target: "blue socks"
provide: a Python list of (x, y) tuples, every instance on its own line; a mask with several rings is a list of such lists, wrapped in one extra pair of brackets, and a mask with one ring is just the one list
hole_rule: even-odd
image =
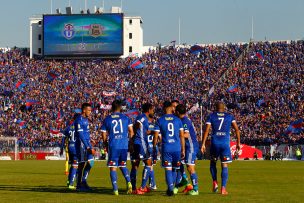
[(155, 179), (154, 170), (151, 170), (150, 173), (150, 178), (149, 179), (151, 187), (155, 187), (156, 185)]
[(118, 191), (117, 180), (117, 172), (115, 171), (110, 170), (110, 175), (113, 188), (113, 191)]
[(172, 170), (165, 170), (166, 181), (168, 188), (168, 190), (173, 191), (174, 187), (173, 180)]
[(91, 166), (89, 162), (88, 161), (85, 165), (85, 166), (83, 171), (82, 182), (86, 182), (90, 171), (91, 170)]
[(172, 175), (174, 187), (176, 184), (177, 178), (178, 170), (176, 169), (172, 169)]
[(175, 185), (179, 184), (180, 183), (182, 179), (182, 175), (181, 170), (177, 170), (176, 173), (176, 180)]
[(220, 186), (225, 187), (226, 187), (227, 182), (228, 178), (228, 168), (227, 167), (223, 167), (222, 170), (221, 176), (222, 180), (222, 185)]
[(151, 166), (145, 166), (143, 170), (142, 179), (142, 181), (141, 188), (145, 188), (148, 180), (150, 176), (151, 168)]
[(136, 190), (136, 183), (137, 169), (133, 169), (132, 167), (130, 175), (132, 187), (132, 190)]
[(196, 173), (192, 173), (190, 176), (193, 186), (193, 189), (196, 191), (198, 191), (198, 178)]
[(213, 181), (217, 181), (217, 173), (216, 162), (213, 162), (213, 160), (210, 164), (210, 171)]
[(69, 176), (69, 185), (73, 185), (74, 184), (75, 176), (76, 178), (77, 168), (74, 168), (73, 166), (70, 167)]
[(84, 162), (80, 162), (82, 163), (79, 163), (77, 173), (77, 187), (81, 187), (80, 186), (82, 180), (83, 174)]
[(131, 181), (130, 179), (129, 170), (125, 167), (120, 167), (121, 172), (122, 170), (123, 176), (124, 176), (127, 183)]

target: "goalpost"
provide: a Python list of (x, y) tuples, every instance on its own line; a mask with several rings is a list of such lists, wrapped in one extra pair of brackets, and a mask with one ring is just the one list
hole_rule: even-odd
[(19, 160), (18, 146), (17, 142), (17, 138), (15, 137), (0, 137), (0, 160)]

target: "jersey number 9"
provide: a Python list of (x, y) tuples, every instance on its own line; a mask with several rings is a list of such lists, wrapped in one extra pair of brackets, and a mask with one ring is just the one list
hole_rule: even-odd
[(173, 123), (168, 123), (168, 127), (169, 135), (168, 133), (169, 137), (173, 137), (174, 135), (174, 127)]

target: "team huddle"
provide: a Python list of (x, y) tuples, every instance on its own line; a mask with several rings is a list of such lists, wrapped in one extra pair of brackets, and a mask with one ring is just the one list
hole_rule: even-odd
[[(116, 99), (112, 104), (112, 113), (104, 119), (101, 129), (103, 143), (107, 149), (108, 155), (107, 165), (110, 170), (110, 176), (113, 188), (113, 195), (119, 195), (117, 180), (117, 168), (120, 169), (126, 181), (127, 188), (126, 190), (127, 194), (135, 194), (142, 195), (157, 189), (155, 180), (153, 167), (156, 163), (159, 152), (161, 156), (161, 164), (165, 171), (165, 177), (168, 188), (166, 192), (167, 196), (172, 196), (178, 193), (180, 188), (184, 188), (183, 193), (190, 195), (199, 195), (198, 180), (198, 176), (195, 170), (196, 157), (200, 149), (204, 154), (206, 150), (205, 144), (211, 128), (212, 130), (211, 136), (210, 159), (210, 170), (213, 180), (213, 184), (212, 188), (213, 192), (218, 192), (218, 187), (216, 162), (219, 157), (222, 163), (221, 184), (221, 194), (227, 195), (226, 185), (228, 178), (228, 165), (232, 160), (230, 148), (230, 136), (231, 126), (233, 127), (237, 136), (237, 149), (240, 149), (240, 133), (234, 117), (230, 114), (225, 112), (225, 106), (222, 102), (216, 103), (216, 111), (208, 116), (206, 124), (206, 128), (203, 136), (201, 150), (199, 147), (199, 142), (194, 125), (186, 114), (186, 106), (176, 101), (164, 101), (163, 106), (164, 115), (154, 121), (154, 106), (149, 103), (142, 104), (142, 113), (137, 117), (133, 123), (131, 119), (122, 113), (122, 102)], [(77, 176), (77, 184), (76, 189), (79, 191), (91, 191), (87, 181), (90, 171), (94, 164), (94, 156), (95, 152), (90, 141), (89, 117), (92, 109), (89, 103), (83, 103), (81, 109), (83, 113), (74, 116), (68, 124), (63, 132), (65, 136), (62, 143), (67, 140), (68, 153), (70, 166), (67, 184), (69, 189), (75, 189), (74, 183)], [(137, 177), (137, 171), (141, 160), (144, 164), (142, 180), (140, 187), (136, 187)], [(130, 173), (126, 166), (128, 153), (130, 152), (132, 168)], [(186, 169), (190, 175), (190, 180), (188, 179)]]

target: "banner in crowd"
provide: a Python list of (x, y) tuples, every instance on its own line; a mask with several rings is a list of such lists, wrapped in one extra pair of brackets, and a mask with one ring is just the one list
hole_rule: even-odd
[(116, 92), (114, 91), (103, 91), (103, 96), (115, 96), (116, 94)]
[(137, 116), (141, 113), (137, 110), (131, 110), (124, 113), (124, 114), (129, 117), (132, 118), (138, 117)]
[(100, 107), (100, 109), (106, 110), (110, 110), (111, 109), (111, 105), (103, 104), (101, 104)]
[(201, 46), (197, 45), (193, 45), (190, 49), (190, 52), (193, 54), (198, 54), (203, 51), (203, 48)]
[(290, 134), (299, 134), (303, 131), (304, 123), (304, 119), (298, 119), (298, 120), (291, 122), (287, 129), (286, 128), (285, 134), (289, 135)]
[(129, 67), (133, 69), (141, 69), (145, 67), (145, 65), (138, 59), (134, 59), (136, 60), (132, 61)]
[(238, 85), (236, 84), (234, 85), (229, 87), (227, 90), (228, 93), (234, 93), (238, 92)]

